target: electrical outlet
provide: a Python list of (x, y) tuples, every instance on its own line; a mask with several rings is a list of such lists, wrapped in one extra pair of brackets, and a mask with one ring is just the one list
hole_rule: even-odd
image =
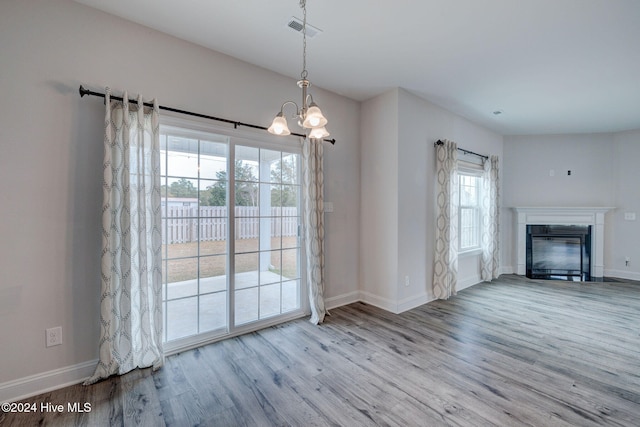
[(50, 347), (60, 345), (62, 344), (62, 326), (46, 329), (46, 347)]
[(405, 286), (408, 287), (410, 286), (410, 281), (409, 276), (405, 276)]

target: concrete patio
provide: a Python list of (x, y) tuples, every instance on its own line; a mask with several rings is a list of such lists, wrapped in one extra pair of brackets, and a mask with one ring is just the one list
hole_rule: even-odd
[[(171, 283), (167, 285), (164, 308), (166, 341), (182, 338), (200, 333), (227, 328), (227, 276), (218, 276), (200, 279), (199, 287), (196, 279)], [(271, 317), (298, 309), (300, 305), (299, 279), (292, 280), (271, 271), (252, 271), (235, 274), (235, 289), (234, 318), (236, 326)]]

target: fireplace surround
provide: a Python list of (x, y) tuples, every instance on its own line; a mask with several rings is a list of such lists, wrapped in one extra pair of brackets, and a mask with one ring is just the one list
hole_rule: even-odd
[(515, 207), (517, 223), (516, 238), (517, 264), (516, 274), (521, 275), (527, 275), (527, 226), (535, 225), (550, 226), (590, 226), (589, 271), (589, 279), (593, 281), (602, 281), (604, 274), (604, 222), (605, 214), (615, 208), (609, 207)]

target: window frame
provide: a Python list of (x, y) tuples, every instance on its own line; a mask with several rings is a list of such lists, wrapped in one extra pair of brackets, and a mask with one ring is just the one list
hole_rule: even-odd
[[(216, 330), (167, 341), (163, 340), (165, 355), (170, 355), (206, 344), (257, 330), (309, 315), (310, 311), (306, 286), (306, 274), (304, 234), (302, 230), (302, 216), (299, 225), (299, 262), (300, 276), (299, 280), (300, 308), (271, 317), (237, 325), (230, 320), (234, 315), (234, 296), (235, 286), (234, 269), (235, 241), (232, 237), (235, 232), (235, 215), (228, 218), (227, 231), (226, 268), (227, 280), (227, 314), (228, 320), (225, 330)], [(302, 162), (302, 146), (293, 138), (286, 138), (278, 137), (265, 133), (258, 134), (251, 130), (235, 129), (213, 124), (203, 119), (193, 119), (171, 114), (167, 114), (160, 118), (160, 127), (181, 128), (188, 130), (190, 134), (216, 134), (228, 137), (227, 156), (227, 175), (229, 184), (235, 183), (234, 167), (233, 160), (236, 146), (254, 147), (261, 149), (297, 154)], [(227, 201), (234, 200), (234, 190), (231, 184), (227, 189)], [(302, 171), (300, 166), (298, 173), (298, 181), (300, 185), (299, 197), (302, 198)], [(163, 318), (167, 318), (163, 310)]]
[[(481, 245), (482, 233), (482, 181), (483, 171), (482, 166), (474, 163), (459, 161), (457, 174), (458, 182), (458, 237), (458, 255), (474, 255), (480, 253), (482, 249)], [(475, 217), (477, 225), (475, 233), (477, 244), (463, 248), (462, 246), (463, 214), (462, 216), (463, 209), (473, 209), (475, 212)], [(463, 176), (472, 177), (477, 180), (476, 191), (476, 204), (472, 205), (462, 205)]]

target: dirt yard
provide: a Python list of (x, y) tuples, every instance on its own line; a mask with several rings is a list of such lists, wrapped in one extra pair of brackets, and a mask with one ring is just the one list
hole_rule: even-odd
[[(163, 275), (169, 283), (198, 278), (198, 267), (200, 271), (200, 277), (209, 277), (225, 275), (227, 253), (226, 252), (226, 241), (209, 241), (200, 243), (200, 265), (198, 265), (198, 242), (174, 244), (163, 246)], [(297, 249), (298, 241), (296, 236), (272, 238), (271, 251), (270, 271), (292, 278), (299, 276), (297, 261)], [(236, 273), (259, 270), (259, 244), (258, 239), (242, 239), (235, 242), (235, 269)]]

